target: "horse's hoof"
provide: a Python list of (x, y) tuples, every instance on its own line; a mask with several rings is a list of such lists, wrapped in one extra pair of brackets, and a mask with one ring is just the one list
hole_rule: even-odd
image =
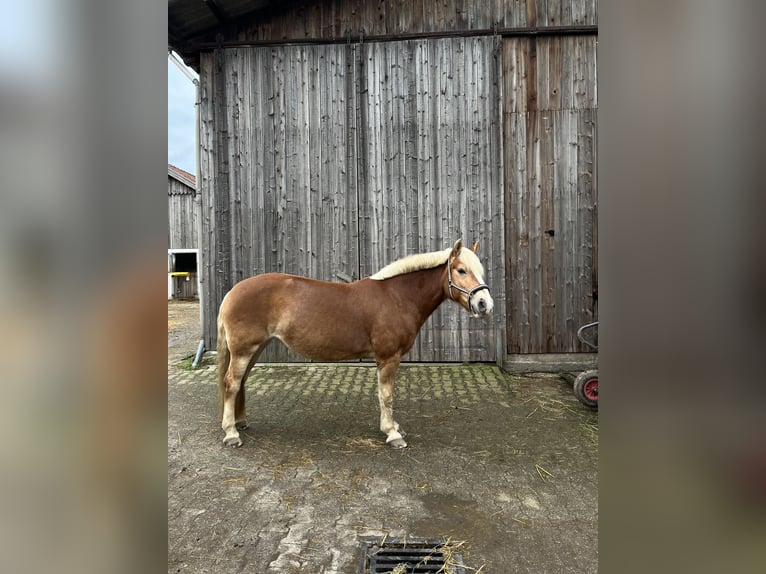
[(397, 438), (387, 443), (391, 448), (396, 449), (402, 449), (407, 447), (407, 443), (402, 439), (401, 438)]
[(395, 449), (401, 449), (406, 447), (407, 443), (403, 440), (401, 431), (395, 430), (389, 433), (386, 442), (389, 446)]
[(223, 445), (230, 447), (239, 447), (242, 445), (242, 441), (240, 437), (226, 437), (223, 441)]
[(239, 431), (245, 430), (249, 428), (249, 423), (245, 420), (240, 420), (242, 421), (237, 421), (235, 424), (235, 428)]

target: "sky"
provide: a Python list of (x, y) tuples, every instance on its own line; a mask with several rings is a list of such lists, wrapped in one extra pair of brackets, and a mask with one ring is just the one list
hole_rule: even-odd
[(67, 32), (68, 16), (66, 9), (61, 7), (61, 3), (48, 0), (28, 0), (24, 2), (4, 2), (0, 0), (0, 10), (4, 16), (0, 20), (0, 80), (5, 81), (11, 76), (15, 82), (21, 81), (36, 84), (47, 81), (56, 82), (62, 68), (66, 68), (66, 63), (58, 61), (56, 47), (66, 54), (73, 36)]
[[(172, 61), (168, 58), (168, 163), (196, 175), (195, 134), (195, 99), (196, 91), (193, 82), (183, 74)], [(192, 74), (197, 75), (192, 69)]]

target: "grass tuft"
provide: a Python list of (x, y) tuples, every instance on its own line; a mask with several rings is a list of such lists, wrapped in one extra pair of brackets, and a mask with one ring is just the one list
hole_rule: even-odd
[(210, 366), (214, 366), (216, 363), (216, 358), (213, 356), (203, 356), (196, 368), (192, 368), (192, 364), (196, 355), (192, 355), (188, 357), (177, 363), (177, 367), (183, 370), (190, 371)]

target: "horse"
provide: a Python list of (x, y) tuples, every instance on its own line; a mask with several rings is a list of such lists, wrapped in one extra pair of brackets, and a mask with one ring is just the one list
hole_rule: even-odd
[(331, 361), (372, 358), (376, 361), (380, 415), (380, 429), (386, 436), (386, 443), (393, 448), (406, 448), (405, 434), (393, 417), (393, 401), (395, 377), (402, 356), (410, 350), (422, 325), (441, 303), (448, 299), (457, 303), (477, 317), (488, 317), (494, 305), (488, 286), (483, 282), (484, 270), (477, 256), (478, 242), (466, 249), (459, 238), (452, 247), (441, 251), (411, 255), (393, 262), (371, 276), (351, 283), (333, 283), (287, 274), (271, 273), (254, 276), (237, 283), (223, 298), (217, 318), (217, 345), (219, 404), (225, 446), (239, 447), (243, 444), (238, 431), (248, 428), (245, 412), (245, 382), (259, 356), (271, 340), (278, 339), (290, 349), (312, 360)]

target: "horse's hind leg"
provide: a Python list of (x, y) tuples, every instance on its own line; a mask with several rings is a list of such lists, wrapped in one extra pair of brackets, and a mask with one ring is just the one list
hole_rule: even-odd
[(387, 435), (386, 443), (395, 448), (405, 448), (407, 445), (403, 438), (404, 434), (399, 425), (393, 418), (393, 400), (395, 379), (395, 375), (400, 363), (399, 356), (383, 360), (378, 360), (378, 392), (380, 407), (380, 430)]
[(224, 379), (224, 388), (222, 422), (222, 428), (225, 432), (224, 445), (240, 447), (242, 442), (237, 429), (241, 430), (247, 427), (245, 419), (244, 404), (245, 397), (244, 388), (245, 380), (254, 360), (248, 355), (232, 355), (227, 372)]
[(238, 431), (245, 430), (249, 427), (249, 425), (246, 419), (246, 385), (245, 383), (260, 353), (256, 352), (254, 356), (252, 357), (242, 378), (242, 382), (238, 391), (235, 402), (235, 426)]

